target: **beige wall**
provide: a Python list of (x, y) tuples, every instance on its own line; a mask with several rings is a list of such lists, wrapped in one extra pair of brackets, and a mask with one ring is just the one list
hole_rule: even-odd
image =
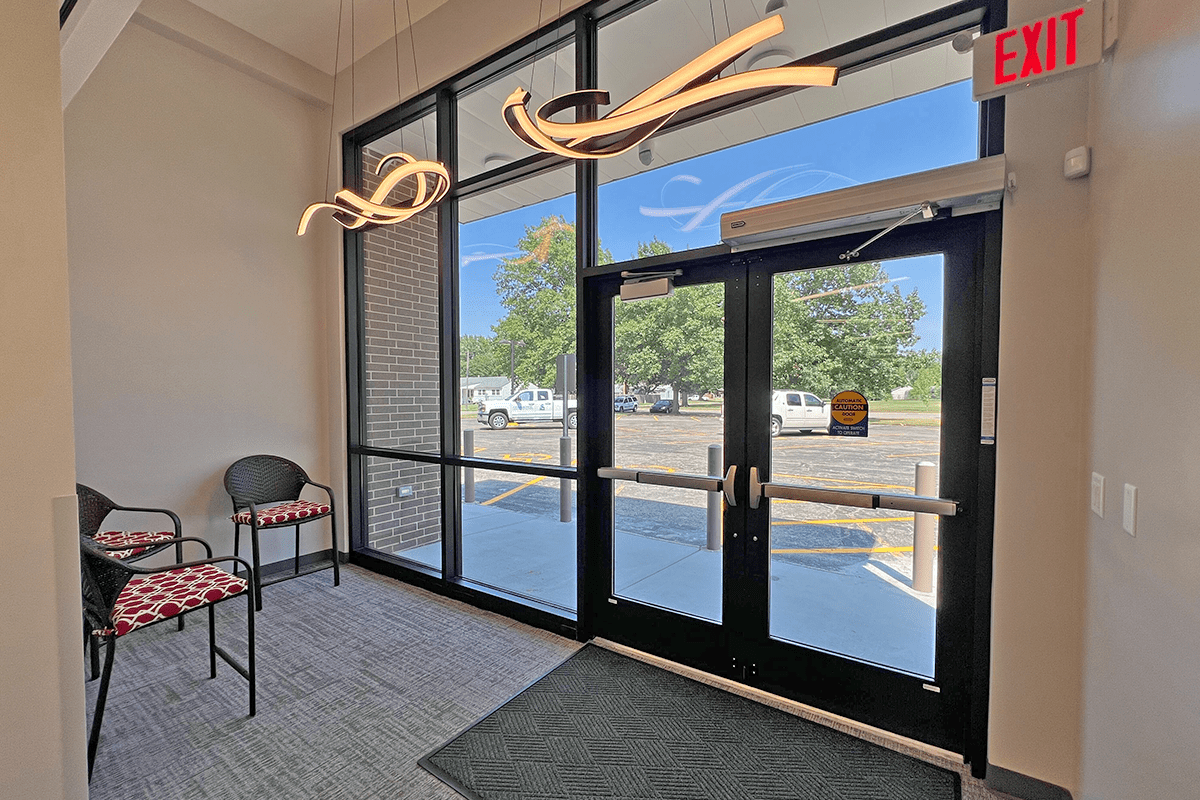
[[(1088, 75), (1078, 74), (1007, 97), (1005, 153), (1018, 186), (1005, 200), (1001, 284), (1000, 365), (998, 380), (997, 459), (989, 761), (1001, 767), (1073, 790), (1078, 786), (1084, 578), (1086, 546), (1091, 347), (1092, 266), (1087, 226), (1088, 180), (1065, 180), (1062, 171), (1063, 154), (1087, 141)], [(1009, 22), (1020, 23), (1060, 8), (1060, 0), (1010, 0)]]
[(74, 458), (58, 29), (52, 4), (9, 4), (0, 7), (0, 155), (0, 380), (0, 477), (9, 505), (0, 537), (0, 618), (7, 622), (0, 665), (0, 795), (45, 800), (87, 797), (77, 528), (74, 504)]
[[(1095, 241), (1095, 289), (1090, 468), (1107, 476), (1105, 518), (1088, 515), (1087, 561), (1087, 630), (1083, 695), (1082, 796), (1091, 800), (1152, 800), (1198, 796), (1200, 779), (1200, 536), (1195, 503), (1200, 477), (1200, 418), (1195, 411), (1200, 392), (1200, 276), (1196, 256), (1200, 186), (1200, 5), (1182, 0), (1121, 0), (1120, 41), (1111, 61), (1100, 66), (1094, 78), (1090, 231)], [(1137, 537), (1122, 531), (1122, 493), (1125, 482), (1138, 487)]]
[[(294, 234), (300, 211), (326, 190), (321, 156), (329, 136), (327, 112), (136, 24), (127, 26), (65, 112), (75, 422), (78, 479), (127, 504), (169, 506), (182, 516), (185, 534), (206, 537), (218, 552), (232, 552), (231, 504), (222, 486), (223, 470), (238, 457), (264, 451), (300, 462), (319, 483), (340, 482), (343, 467), (340, 269), (333, 226), (324, 224), (302, 239)], [(291, 555), (291, 535), (264, 536), (264, 563)], [(303, 549), (308, 552), (330, 547), (327, 527), (304, 525)]]

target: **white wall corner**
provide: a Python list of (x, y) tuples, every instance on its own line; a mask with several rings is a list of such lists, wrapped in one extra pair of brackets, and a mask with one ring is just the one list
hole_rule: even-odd
[(62, 72), (62, 108), (66, 108), (90, 76), (95, 68), (138, 8), (141, 0), (79, 0), (60, 33), (60, 53)]

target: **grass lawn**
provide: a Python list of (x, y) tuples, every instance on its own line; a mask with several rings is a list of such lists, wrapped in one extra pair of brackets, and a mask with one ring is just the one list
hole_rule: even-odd
[(941, 409), (941, 400), (931, 400), (927, 401), (917, 400), (888, 400), (875, 400), (869, 401), (869, 410), (875, 412), (893, 411), (939, 413)]

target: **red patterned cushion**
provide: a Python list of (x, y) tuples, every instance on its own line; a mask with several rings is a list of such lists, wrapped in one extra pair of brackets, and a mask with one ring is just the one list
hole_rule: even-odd
[[(258, 523), (259, 527), (275, 524), (297, 521), (326, 514), (331, 510), (329, 505), (301, 500), (297, 500), (263, 509), (258, 509)], [(232, 516), (234, 523), (250, 524), (250, 513), (247, 509)]]
[(103, 636), (114, 631), (119, 637), (136, 629), (176, 615), (183, 611), (204, 606), (247, 591), (247, 581), (224, 571), (210, 564), (177, 569), (133, 578), (119, 594), (114, 605), (111, 628), (95, 632)]
[[(93, 539), (103, 546), (134, 545), (148, 545), (158, 541), (175, 538), (174, 532), (122, 531), (106, 531), (95, 535)], [(115, 558), (122, 559), (137, 555), (145, 551), (147, 547), (143, 546), (125, 550), (113, 551), (106, 551), (107, 555)]]

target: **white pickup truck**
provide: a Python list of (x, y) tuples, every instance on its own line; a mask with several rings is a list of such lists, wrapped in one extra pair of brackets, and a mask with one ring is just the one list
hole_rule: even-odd
[(829, 405), (811, 393), (791, 390), (782, 390), (772, 393), (771, 437), (776, 437), (785, 430), (810, 431), (820, 429), (828, 430), (830, 419)]
[[(510, 423), (551, 422), (562, 420), (563, 406), (561, 398), (556, 398), (551, 389), (535, 388), (527, 388), (518, 392), (506, 400), (493, 400), (481, 402), (478, 409), (478, 422), (496, 430), (507, 428)], [(568, 402), (567, 426), (573, 430), (577, 427), (577, 403), (573, 399)]]

